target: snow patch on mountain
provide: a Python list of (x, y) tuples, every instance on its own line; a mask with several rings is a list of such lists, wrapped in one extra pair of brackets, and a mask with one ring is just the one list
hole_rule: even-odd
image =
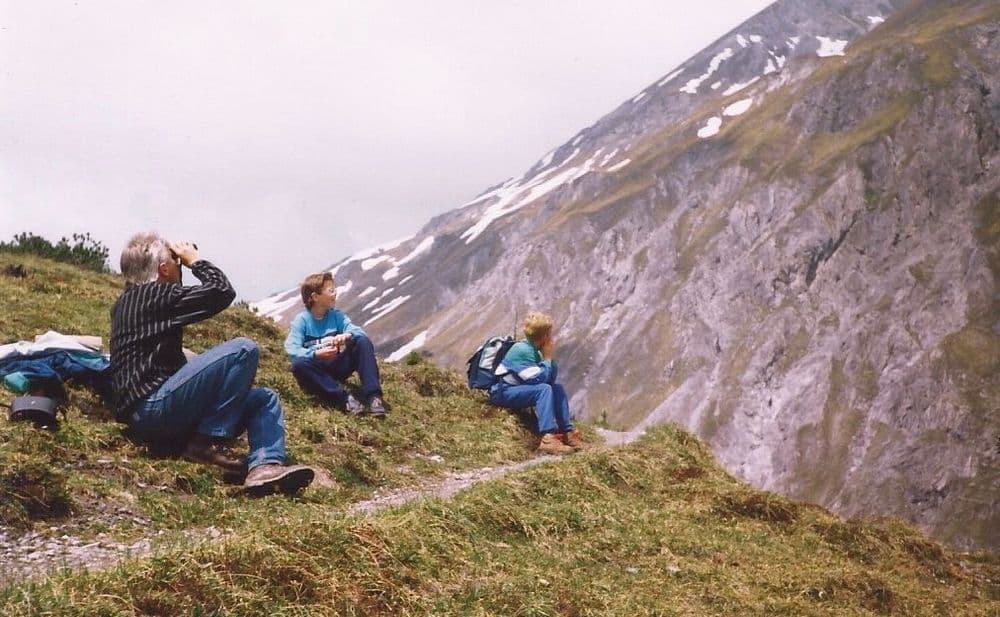
[(819, 57), (841, 56), (845, 55), (845, 51), (848, 41), (820, 36), (815, 36), (820, 43), (820, 47), (816, 52)]
[(434, 243), (436, 237), (430, 236), (423, 240), (408, 254), (396, 262), (396, 266), (402, 266), (410, 262), (423, 253), (429, 250)]
[(610, 173), (615, 172), (623, 168), (628, 165), (631, 161), (631, 159), (626, 158), (606, 169)]
[(412, 340), (395, 351), (386, 358), (386, 362), (396, 362), (403, 359), (405, 357), (410, 353), (420, 348), (425, 344), (429, 330), (424, 330), (415, 336)]
[(366, 260), (382, 252), (394, 249), (415, 237), (415, 233), (410, 235), (359, 251), (346, 258), (329, 271), (335, 276), (342, 267), (352, 262), (362, 260)]
[(530, 204), (553, 190), (590, 172), (600, 150), (583, 164), (565, 169), (560, 173), (548, 177), (581, 152), (577, 149), (559, 165), (536, 176), (527, 183), (522, 185), (518, 183), (502, 187), (489, 196), (497, 196), (499, 200), (487, 207), (477, 222), (462, 233), (460, 237), (468, 244), (475, 240), (492, 222)]
[(374, 310), (373, 316), (364, 323), (366, 327), (373, 323), (379, 319), (390, 313), (412, 297), (408, 295), (395, 298), (387, 304)]
[(733, 57), (733, 53), (732, 48), (727, 47), (720, 53), (713, 57), (706, 72), (699, 77), (689, 80), (679, 91), (691, 94), (696, 94), (698, 87), (712, 75), (716, 71), (723, 61)]
[(723, 111), (723, 116), (737, 116), (742, 114), (750, 108), (753, 102), (753, 97), (744, 99), (727, 106)]
[(284, 312), (302, 301), (297, 289), (293, 289), (249, 305), (259, 314), (267, 318), (277, 321)]
[(657, 86), (660, 87), (664, 86), (671, 81), (681, 73), (682, 73), (684, 69), (680, 68), (671, 73), (658, 83)]
[(707, 122), (705, 126), (698, 130), (697, 134), (699, 138), (707, 138), (716, 135), (720, 130), (722, 123), (722, 119), (719, 117), (712, 117)]
[(734, 84), (727, 89), (723, 92), (723, 96), (728, 96), (744, 89), (757, 82), (760, 78), (760, 76), (757, 76), (746, 82)]
[(373, 307), (377, 305), (389, 294), (396, 288), (394, 287), (389, 287), (383, 291), (380, 295), (373, 300), (362, 307), (362, 311), (367, 311)]

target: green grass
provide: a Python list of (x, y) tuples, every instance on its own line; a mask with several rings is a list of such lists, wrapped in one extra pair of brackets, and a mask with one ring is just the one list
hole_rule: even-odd
[(220, 542), (124, 564), (113, 570), (92, 574), (58, 575), (43, 583), (0, 591), (0, 612), (5, 615), (339, 615), (372, 614), (447, 615), (992, 615), (1000, 598), (1000, 564), (995, 557), (954, 553), (893, 520), (844, 522), (816, 508), (748, 488), (724, 473), (699, 441), (680, 429), (663, 426), (628, 448), (589, 452), (474, 488), (447, 502), (429, 499), (370, 517), (332, 517), (322, 505), (302, 504), (279, 517), (254, 524)]
[[(970, 50), (960, 46), (956, 31), (1000, 18), (1000, 6), (988, 0), (975, 2), (951, 3), (920, 1), (898, 11), (870, 37), (863, 37), (852, 44), (842, 62), (823, 62), (803, 81), (778, 88), (767, 95), (766, 103), (724, 124), (719, 137), (731, 146), (733, 160), (768, 177), (776, 173), (794, 179), (816, 174), (831, 174), (860, 147), (874, 142), (891, 133), (926, 94), (924, 86), (936, 91), (944, 90), (958, 78), (957, 63), (965, 53), (974, 63), (980, 59)], [(837, 87), (842, 79), (849, 90), (851, 80), (864, 79), (869, 66), (887, 56), (899, 59), (899, 70), (910, 71), (915, 86), (908, 91), (896, 92), (887, 86), (883, 95), (883, 105), (857, 125), (845, 131), (812, 135), (805, 139), (796, 119), (796, 105), (821, 88)], [(874, 203), (878, 196), (868, 192), (866, 199)]]
[(849, 130), (835, 133), (820, 133), (811, 137), (806, 147), (810, 155), (809, 170), (815, 172), (833, 163), (838, 163), (862, 146), (873, 142), (892, 131), (909, 113), (913, 104), (909, 99), (901, 98), (890, 102)]
[[(821, 510), (739, 484), (718, 467), (703, 444), (678, 428), (664, 427), (627, 449), (595, 451), (480, 486), (451, 501), (426, 500), (368, 517), (347, 517), (345, 506), (381, 489), (412, 486), (450, 471), (523, 460), (531, 455), (531, 436), (514, 418), (468, 393), (460, 376), (423, 361), (382, 367), (392, 417), (386, 421), (348, 418), (317, 405), (297, 389), (282, 352), (283, 329), (238, 307), (189, 330), (185, 344), (199, 352), (236, 335), (251, 336), (262, 348), (259, 383), (277, 389), (286, 407), (291, 457), (319, 468), (324, 482), (295, 499), (247, 500), (209, 469), (153, 454), (127, 440), (91, 392), (72, 387), (68, 423), (55, 435), (0, 421), (0, 523), (28, 530), (69, 521), (81, 537), (106, 532), (125, 540), (153, 532), (211, 525), (231, 530), (223, 541), (172, 550), (100, 573), (66, 573), (0, 590), (1, 615), (249, 615), (358, 614), (637, 615), (1000, 615), (1000, 564), (994, 555), (956, 553), (896, 521), (843, 521)], [(726, 123), (720, 135), (743, 164), (769, 176), (828, 172), (855, 150), (892, 132), (914, 103), (903, 93), (886, 92), (883, 105), (845, 131), (801, 139), (789, 113), (795, 100), (842, 68), (828, 61), (805, 83), (770, 93), (768, 103)], [(120, 279), (28, 256), (0, 254), (0, 340), (18, 340), (52, 329), (108, 337), (108, 308), (121, 289)], [(987, 297), (970, 309), (970, 326), (943, 341), (939, 370), (984, 418), (996, 413), (998, 360), (997, 299)], [(946, 87), (954, 78), (954, 59), (968, 51), (948, 48), (943, 33), (998, 15), (995, 3), (949, 11), (924, 2), (883, 31), (922, 51), (911, 70), (931, 87)], [(558, 217), (599, 215), (650, 190), (653, 180), (698, 142), (693, 123), (666, 129), (634, 146), (622, 191), (569, 204)], [(858, 412), (851, 407), (851, 387), (864, 402), (878, 395), (877, 370), (866, 362), (858, 384), (847, 384), (842, 359), (831, 362), (831, 386), (822, 421), (802, 436), (803, 464), (840, 466), (820, 444), (849, 439), (857, 430)], [(699, 226), (691, 213), (680, 217), (676, 230), (680, 273), (688, 275), (725, 225), (708, 203)], [(755, 349), (750, 334), (737, 339), (728, 380), (706, 421), (722, 422), (733, 413), (738, 379)], [(1000, 272), (1000, 201), (995, 193), (981, 200), (977, 235), (996, 274)], [(791, 335), (778, 372), (788, 370), (808, 348), (811, 334), (803, 329)], [(858, 71), (886, 46), (863, 39), (847, 55)], [(120, 508), (141, 515), (149, 525), (101, 516)], [(923, 284), (934, 265), (920, 263), (910, 271)], [(932, 26), (920, 19), (921, 11), (942, 11)], [(883, 198), (872, 189), (864, 196), (872, 208)], [(614, 400), (606, 400), (609, 417), (620, 415)], [(652, 342), (669, 357), (669, 340)], [(838, 317), (832, 313), (823, 327), (837, 328)], [(695, 369), (678, 362), (678, 376)], [(828, 489), (820, 483), (810, 487), (817, 495)], [(13, 393), (1, 392), (0, 404), (8, 403)]]
[[(796, 467), (799, 484), (797, 493), (817, 502), (832, 501), (835, 479), (844, 477), (850, 462), (844, 458), (851, 443), (864, 424), (865, 413), (851, 405), (849, 384), (844, 369), (844, 359), (832, 358), (830, 362), (829, 389), (820, 422), (801, 426), (796, 434), (796, 446), (799, 456)], [(815, 469), (820, 466), (827, 470), (824, 474), (815, 474)]]
[[(289, 371), (283, 348), (284, 329), (238, 306), (187, 330), (185, 345), (198, 352), (235, 336), (247, 336), (258, 342), (262, 355), (257, 384), (277, 389), (286, 411), (289, 453), (291, 459), (318, 467), (331, 481), (308, 491), (297, 502), (333, 507), (370, 496), (378, 488), (410, 486), (448, 472), (525, 459), (532, 455), (532, 436), (513, 415), (485, 403), (483, 396), (470, 395), (461, 376), (426, 362), (381, 366), (386, 399), (394, 409), (386, 421), (352, 418), (320, 405), (300, 391)], [(248, 518), (276, 516), (300, 506), (295, 500), (248, 500), (238, 496), (239, 487), (227, 485), (211, 470), (155, 453), (126, 439), (96, 395), (82, 387), (71, 387), (67, 420), (56, 434), (35, 430), (27, 424), (0, 422), (0, 523), (26, 529), (44, 521), (70, 519), (84, 536), (107, 531), (126, 540), (148, 530), (131, 522), (107, 526), (102, 517), (91, 516), (95, 503), (106, 509), (124, 508), (150, 520), (157, 530), (202, 525), (234, 525)], [(121, 289), (121, 279), (30, 256), (0, 254), (0, 274), (10, 268), (27, 277), (0, 275), (0, 341), (24, 340), (51, 329), (70, 334), (94, 334), (109, 339), (109, 308)], [(6, 406), (16, 393), (0, 389), (0, 404)], [(430, 455), (442, 456), (443, 462), (431, 460)]]
[[(1000, 299), (995, 292), (990, 294), (988, 289), (971, 291), (967, 316), (968, 322), (964, 328), (946, 337), (939, 346), (944, 353), (940, 363), (942, 372), (956, 384), (966, 404), (989, 425), (1000, 418), (997, 403), (1000, 397)], [(994, 192), (982, 198), (976, 207), (977, 223), (975, 234), (995, 279), (1000, 281), (1000, 193)]]

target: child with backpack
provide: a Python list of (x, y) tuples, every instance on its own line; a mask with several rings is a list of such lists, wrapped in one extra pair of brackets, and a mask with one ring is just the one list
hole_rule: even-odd
[(519, 409), (534, 406), (538, 422), (537, 430), (541, 437), (537, 452), (547, 454), (566, 454), (587, 447), (580, 434), (574, 427), (570, 414), (567, 394), (563, 386), (557, 382), (558, 369), (554, 356), (554, 324), (552, 318), (539, 312), (533, 312), (527, 316), (524, 326), (525, 339), (510, 346), (495, 372), (498, 379), (489, 389), (491, 403), (510, 409)]

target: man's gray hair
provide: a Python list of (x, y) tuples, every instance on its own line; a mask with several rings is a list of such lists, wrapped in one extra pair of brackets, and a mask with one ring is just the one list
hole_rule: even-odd
[(171, 259), (170, 250), (165, 239), (155, 232), (142, 232), (131, 237), (122, 252), (120, 260), (120, 267), (123, 276), (128, 284), (139, 284), (157, 281), (158, 271), (159, 264)]

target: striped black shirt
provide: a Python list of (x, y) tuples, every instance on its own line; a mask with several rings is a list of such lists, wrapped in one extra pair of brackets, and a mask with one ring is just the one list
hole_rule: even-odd
[(127, 286), (111, 309), (111, 331), (110, 344), (112, 384), (115, 392), (116, 419), (127, 424), (129, 411), (136, 403), (152, 394), (172, 375), (186, 363), (182, 350), (183, 326), (206, 319), (224, 310), (235, 299), (235, 291), (227, 278), (221, 270), (206, 260), (200, 260), (192, 264), (191, 271), (202, 284), (186, 287), (176, 283), (154, 282)]

